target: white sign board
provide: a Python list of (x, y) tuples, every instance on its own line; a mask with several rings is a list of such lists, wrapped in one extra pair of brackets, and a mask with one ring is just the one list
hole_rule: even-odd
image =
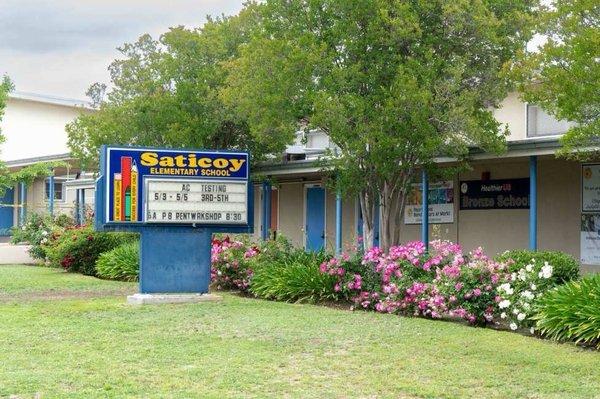
[[(429, 221), (431, 224), (454, 223), (454, 194), (453, 181), (442, 181), (444, 182), (430, 183), (429, 188)], [(412, 185), (412, 191), (409, 195), (404, 213), (405, 219), (405, 224), (420, 224), (422, 221), (422, 187), (420, 183)]]
[(192, 180), (178, 179), (161, 179), (149, 178), (145, 180), (146, 190), (144, 221), (152, 223), (174, 223), (225, 224), (246, 224), (248, 220), (247, 209), (247, 181)]
[(590, 164), (586, 165), (582, 165), (582, 212), (600, 212), (600, 165), (593, 165)]
[(600, 214), (582, 214), (581, 223), (580, 258), (582, 264), (591, 265), (600, 265)]

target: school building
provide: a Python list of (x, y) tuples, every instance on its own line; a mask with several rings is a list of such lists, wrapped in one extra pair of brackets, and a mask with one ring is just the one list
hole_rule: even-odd
[(12, 92), (9, 97), (5, 113), (0, 125), (6, 140), (0, 147), (0, 157), (9, 169), (15, 171), (38, 162), (59, 162), (63, 165), (54, 169), (51, 176), (37, 179), (28, 186), (20, 184), (6, 191), (0, 199), (0, 241), (6, 241), (12, 227), (17, 226), (25, 219), (28, 212), (57, 214), (64, 213), (77, 217), (85, 207), (77, 205), (85, 203), (89, 206), (93, 204), (94, 188), (93, 174), (81, 170), (77, 161), (70, 156), (67, 144), (67, 135), (64, 127), (82, 112), (93, 112), (89, 104), (84, 101), (20, 92)]
[[(556, 158), (555, 153), (560, 148), (559, 137), (570, 128), (568, 123), (556, 120), (535, 106), (523, 103), (514, 92), (508, 96), (496, 112), (496, 119), (509, 127), (508, 151), (500, 156), (472, 151), (472, 169), (445, 181), (426, 181), (428, 189), (423, 191), (421, 181), (415, 184), (402, 219), (402, 241), (420, 240), (425, 232), (430, 239), (447, 239), (459, 243), (468, 251), (481, 245), (489, 255), (517, 248), (564, 251), (581, 260), (583, 271), (600, 271), (600, 164), (582, 163)], [(355, 245), (363, 229), (358, 202), (355, 198), (340, 198), (325, 186), (325, 176), (317, 164), (318, 158), (334, 145), (325, 134), (319, 131), (299, 133), (295, 143), (287, 148), (280, 161), (256, 166), (254, 171), (268, 178), (269, 183), (256, 183), (254, 187), (254, 234), (257, 239), (282, 233), (296, 245), (311, 250), (325, 249), (334, 251)], [(53, 176), (38, 180), (28, 187), (21, 185), (9, 191), (0, 200), (0, 233), (6, 235), (11, 227), (19, 224), (29, 212), (68, 213), (77, 217), (86, 206), (94, 206), (94, 175), (89, 171), (83, 171), (69, 154), (64, 126), (82, 112), (94, 112), (86, 102), (20, 93), (11, 95), (2, 125), (7, 142), (2, 145), (0, 156), (13, 170), (36, 162), (54, 160), (64, 161), (67, 166), (55, 169)], [(428, 205), (427, 219), (422, 217), (424, 197)], [(440, 164), (452, 162), (440, 158)], [(379, 237), (376, 231), (374, 239), (376, 245)]]

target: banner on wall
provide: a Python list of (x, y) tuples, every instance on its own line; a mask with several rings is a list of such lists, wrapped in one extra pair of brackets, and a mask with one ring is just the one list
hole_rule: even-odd
[[(454, 223), (454, 189), (452, 181), (442, 181), (444, 182), (430, 183), (429, 188), (429, 222), (433, 224)], [(420, 183), (412, 184), (412, 190), (408, 198), (405, 208), (405, 224), (420, 224), (422, 221), (422, 187)]]
[(581, 228), (580, 251), (580, 259), (581, 263), (589, 265), (600, 265), (600, 213), (595, 213), (591, 214), (581, 214)]
[(589, 164), (585, 165), (582, 165), (582, 212), (600, 212), (600, 165), (596, 164)]
[(529, 178), (517, 178), (511, 179), (460, 181), (460, 210), (466, 210), (493, 209), (529, 209)]

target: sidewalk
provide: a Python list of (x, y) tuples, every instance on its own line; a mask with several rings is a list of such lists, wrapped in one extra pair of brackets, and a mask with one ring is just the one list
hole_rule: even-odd
[(27, 251), (29, 247), (28, 245), (15, 245), (7, 243), (0, 243), (0, 265), (19, 264), (34, 264), (38, 262), (30, 257)]

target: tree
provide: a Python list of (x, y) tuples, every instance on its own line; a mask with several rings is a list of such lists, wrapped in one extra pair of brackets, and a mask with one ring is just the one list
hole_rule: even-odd
[[(17, 183), (22, 182), (29, 186), (37, 177), (50, 175), (52, 172), (52, 168), (59, 165), (61, 163), (40, 163), (21, 168), (20, 170), (14, 172), (9, 170), (5, 163), (0, 160), (0, 197), (4, 195), (5, 191), (15, 186)], [(0, 123), (3, 117), (8, 100), (9, 94), (13, 89), (14, 87), (10, 79), (5, 75), (0, 82)], [(4, 142), (5, 138), (0, 129), (0, 145)]]
[(513, 70), (520, 82), (519, 87), (525, 100), (539, 105), (558, 119), (576, 122), (562, 139), (563, 146), (561, 154), (572, 158), (587, 158), (597, 153), (598, 139), (600, 135), (600, 3), (596, 0), (554, 0), (542, 15), (539, 31), (548, 40), (536, 51), (523, 54), (515, 64)]
[(190, 30), (179, 27), (171, 29), (157, 41), (145, 34), (132, 44), (126, 44), (119, 49), (124, 58), (113, 61), (109, 68), (113, 88), (108, 91), (105, 85), (93, 84), (88, 93), (98, 108), (97, 112), (81, 116), (67, 127), (71, 152), (90, 167), (96, 164), (100, 145), (105, 144), (117, 144), (226, 149), (249, 149), (255, 161), (284, 148), (284, 142), (276, 137), (250, 133), (247, 123), (220, 99), (219, 92), (226, 81), (228, 72), (221, 64), (237, 56), (239, 45), (247, 41), (250, 30), (257, 16), (253, 7), (249, 6), (239, 16), (210, 19), (202, 28)]
[(493, 117), (492, 111), (506, 95), (510, 83), (500, 73), (504, 65), (529, 40), (534, 1), (522, 0), (459, 0), (450, 2), (443, 0), (370, 0), (348, 1), (324, 0), (267, 0), (260, 9), (262, 17), (252, 40), (241, 48), (240, 57), (229, 62), (228, 84), (221, 93), (226, 102), (235, 106), (249, 122), (251, 131), (273, 131), (285, 136), (298, 129), (300, 121), (326, 132), (338, 148), (327, 160), (336, 178), (336, 188), (348, 195), (358, 195), (364, 221), (365, 244), (372, 243), (374, 212), (379, 201), (381, 216), (381, 246), (385, 249), (398, 242), (405, 201), (419, 170), (424, 169), (435, 176), (443, 172), (434, 162), (437, 156), (455, 157), (457, 167), (465, 166), (470, 147), (477, 146), (489, 151), (503, 151), (506, 131)]

